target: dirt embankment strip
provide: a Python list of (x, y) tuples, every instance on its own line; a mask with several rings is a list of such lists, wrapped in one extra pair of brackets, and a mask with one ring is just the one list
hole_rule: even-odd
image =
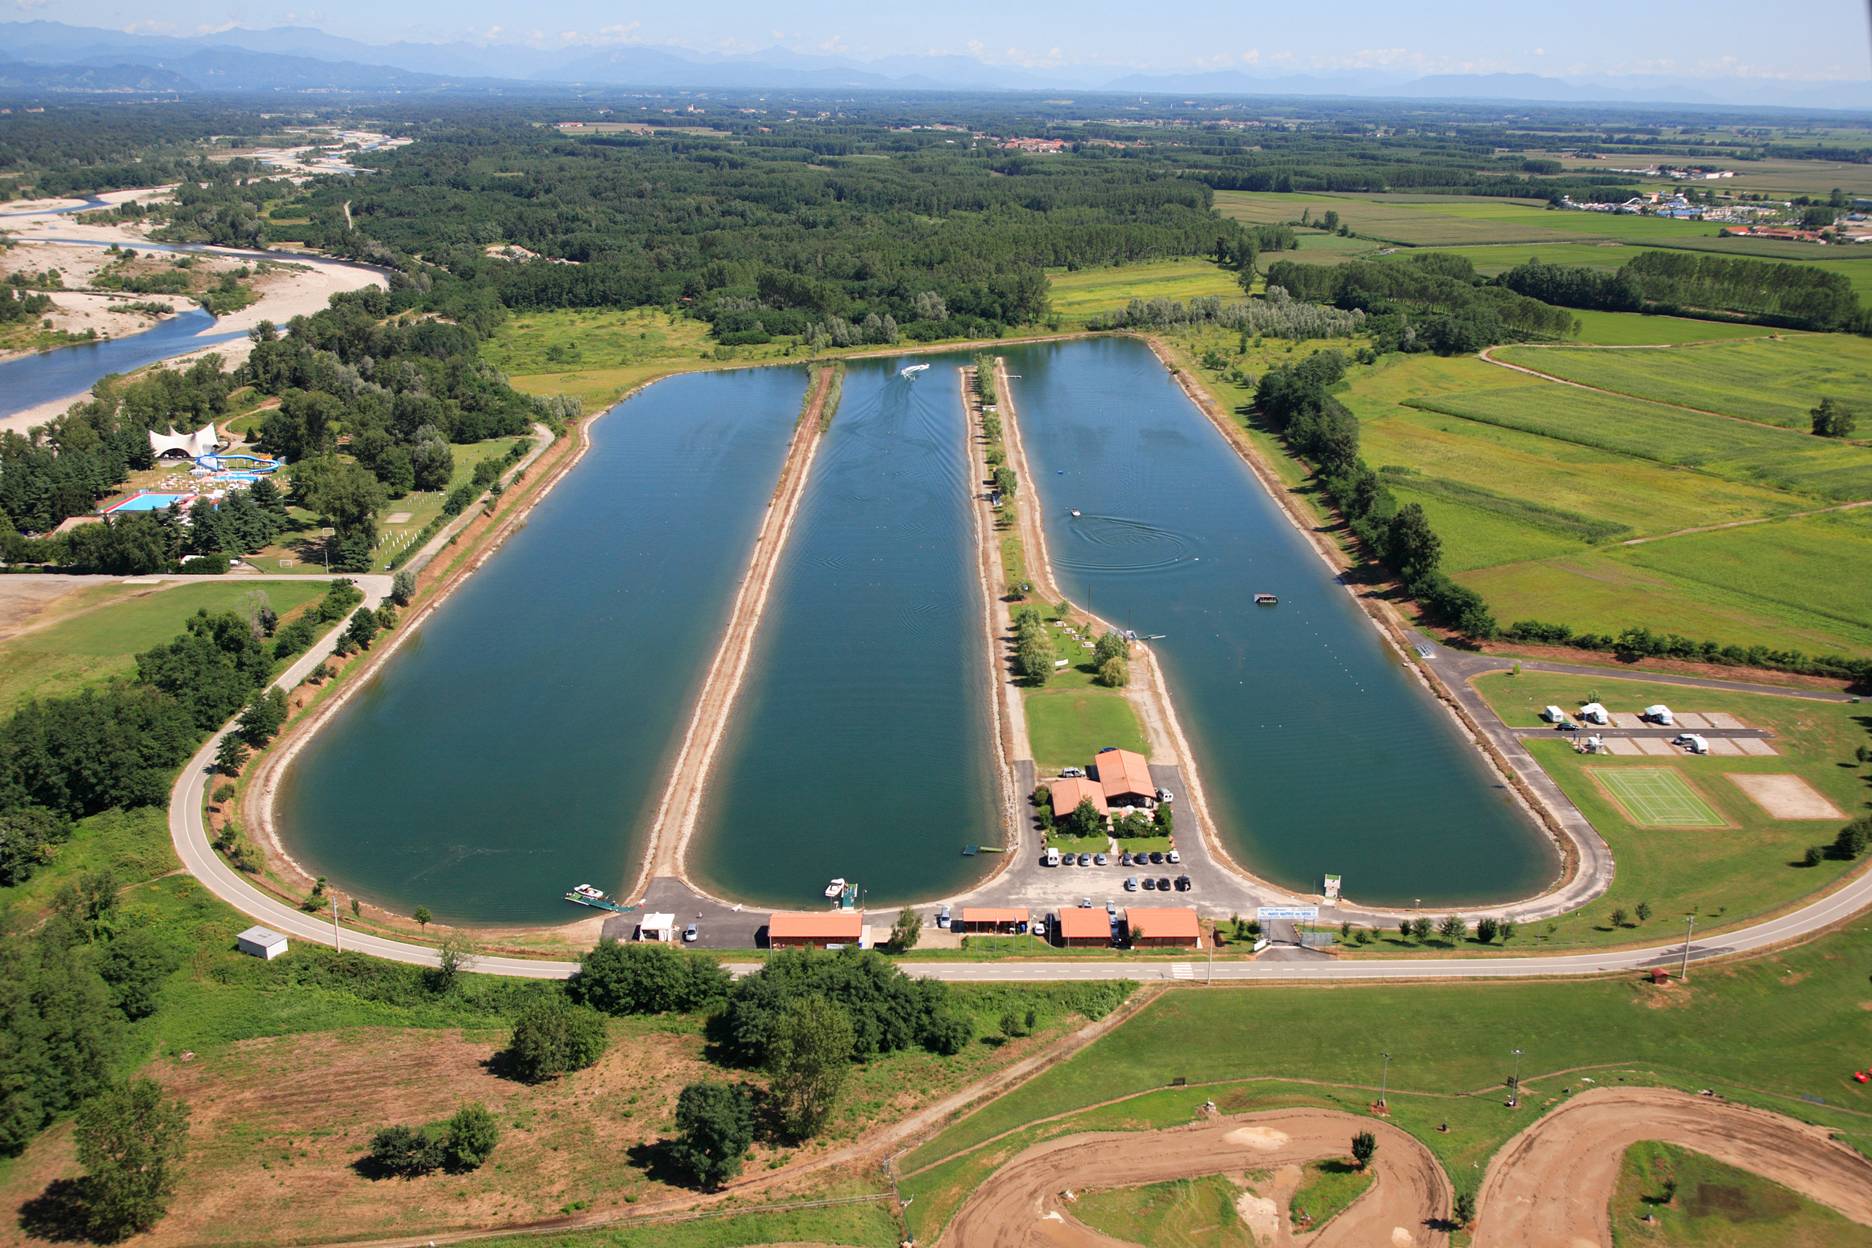
[(669, 875), (695, 887), (685, 874), (686, 852), (697, 822), (708, 778), (735, 700), (743, 684), (754, 641), (780, 559), (808, 483), (812, 461), (830, 417), (822, 409), (835, 392), (836, 371), (830, 366), (815, 368), (811, 394), (802, 411), (728, 623), (701, 690), (654, 821), (643, 863), (626, 896), (641, 896), (652, 878)]

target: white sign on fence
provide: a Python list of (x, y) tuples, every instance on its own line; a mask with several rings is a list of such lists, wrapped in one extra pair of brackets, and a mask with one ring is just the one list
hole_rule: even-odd
[(1281, 921), (1318, 922), (1319, 908), (1315, 906), (1294, 906), (1288, 907), (1275, 906), (1271, 907), (1257, 907), (1256, 918), (1259, 922)]

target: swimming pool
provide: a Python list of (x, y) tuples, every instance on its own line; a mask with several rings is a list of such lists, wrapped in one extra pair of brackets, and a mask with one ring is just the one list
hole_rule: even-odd
[(152, 493), (139, 494), (107, 509), (106, 514), (163, 510), (179, 502), (191, 500), (195, 495), (182, 493)]

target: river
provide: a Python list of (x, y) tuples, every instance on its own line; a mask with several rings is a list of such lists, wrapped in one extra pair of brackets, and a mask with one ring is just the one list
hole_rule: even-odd
[(872, 906), (953, 892), (984, 872), (986, 859), (962, 857), (964, 844), (1003, 842), (993, 750), (984, 605), (976, 564), (973, 483), (957, 368), (968, 356), (914, 356), (931, 367), (913, 381), (898, 374), (911, 359), (852, 361), (841, 403), (820, 445), (706, 799), (690, 864), (701, 882), (734, 897), (816, 909), (829, 876), (850, 877)]
[[(1343, 874), (1347, 896), (1367, 904), (1451, 904), (1510, 899), (1537, 891), (1558, 873), (1558, 855), (1443, 710), (1408, 670), (1224, 438), (1184, 395), (1146, 345), (1126, 338), (1011, 348), (1006, 352), (1021, 429), (1056, 574), (1064, 591), (1093, 612), (1141, 634), (1166, 634), (1153, 644), (1194, 753), (1214, 820), (1233, 855), (1247, 868), (1285, 887), (1314, 893), (1326, 872)], [(1279, 606), (1256, 607), (1256, 592), (1275, 593)]]
[(534, 509), (526, 524), (451, 597), (307, 744), (282, 777), (275, 818), (289, 850), (307, 870), (328, 875), (345, 890), (405, 914), (424, 904), (442, 921), (532, 924), (579, 917), (559, 896), (580, 881), (616, 890), (634, 877), (687, 713), (724, 625), (798, 415), (806, 374), (792, 367), (685, 375), (656, 383), (595, 421), (591, 450)]

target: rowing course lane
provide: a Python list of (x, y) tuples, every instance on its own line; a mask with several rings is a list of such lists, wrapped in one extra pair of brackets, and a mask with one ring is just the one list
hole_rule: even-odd
[(956, 367), (966, 356), (914, 357), (932, 367), (910, 378), (899, 374), (907, 358), (849, 364), (839, 408), (826, 429), (755, 640), (748, 673), (714, 767), (690, 855), (690, 868), (710, 893), (797, 908), (819, 908), (828, 878), (846, 876), (864, 888), (870, 905), (950, 893), (980, 874), (987, 859), (962, 857), (964, 843), (1002, 841), (996, 777), (973, 507), (976, 493)]
[[(1344, 874), (1346, 894), (1363, 906), (1464, 905), (1526, 897), (1553, 881), (1561, 865), (1554, 849), (1453, 721), (1405, 665), (1221, 434), (1176, 386), (1146, 345), (1126, 338), (1016, 347), (1007, 352), (1024, 444), (1055, 573), (1064, 593), (1093, 613), (1158, 640), (1151, 643), (1189, 737), (1210, 813), (1226, 846), (1244, 867), (1284, 888), (1317, 893), (1325, 873)], [(1277, 594), (1278, 607), (1256, 606), (1261, 591)]]
[(445, 922), (534, 924), (568, 920), (578, 914), (560, 896), (580, 881), (615, 890), (634, 875), (670, 759), (727, 613), (797, 417), (806, 376), (799, 368), (692, 374), (659, 382), (609, 411), (591, 427), (592, 446), (502, 546), (301, 749), (282, 775), (275, 808), (280, 839), (300, 865), (387, 909), (407, 914), (422, 904)]

